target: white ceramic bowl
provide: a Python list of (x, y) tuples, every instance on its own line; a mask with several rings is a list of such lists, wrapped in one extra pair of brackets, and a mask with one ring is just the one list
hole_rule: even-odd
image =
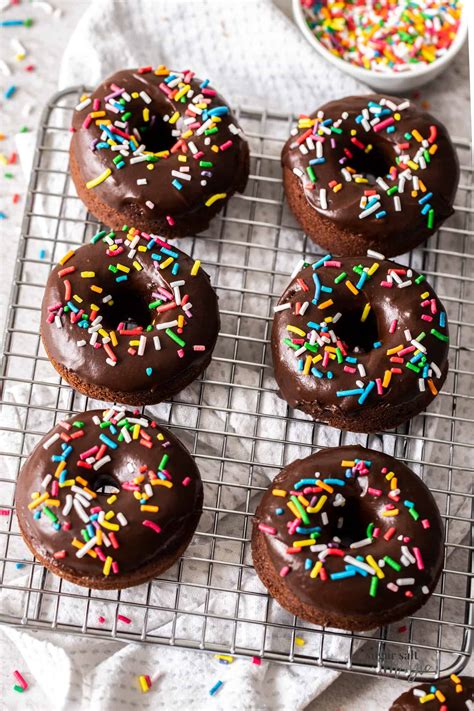
[(375, 90), (389, 94), (404, 94), (433, 80), (446, 69), (458, 53), (466, 39), (468, 26), (466, 9), (462, 11), (460, 25), (456, 37), (445, 54), (430, 64), (419, 64), (400, 73), (392, 72), (378, 72), (357, 66), (334, 55), (317, 39), (306, 24), (305, 16), (299, 0), (293, 0), (293, 14), (297, 25), (305, 37), (317, 52), (329, 62), (351, 76)]

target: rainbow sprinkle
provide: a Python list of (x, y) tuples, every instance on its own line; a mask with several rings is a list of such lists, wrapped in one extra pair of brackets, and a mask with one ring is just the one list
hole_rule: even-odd
[(430, 64), (443, 56), (452, 44), (459, 29), (462, 3), (457, 0), (364, 0), (300, 0), (307, 24), (317, 40), (334, 55), (354, 65), (379, 72), (402, 72), (421, 64)]

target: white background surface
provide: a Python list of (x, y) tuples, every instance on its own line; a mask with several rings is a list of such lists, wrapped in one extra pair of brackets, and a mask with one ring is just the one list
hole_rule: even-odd
[[(0, 133), (6, 134), (6, 139), (0, 142), (0, 152), (8, 155), (15, 149), (14, 135), (22, 124), (34, 129), (45, 101), (56, 89), (59, 64), (64, 48), (75, 25), (89, 3), (84, 0), (52, 0), (55, 7), (63, 10), (60, 18), (48, 15), (43, 8), (26, 2), (0, 13), (0, 19), (32, 16), (36, 24), (31, 28), (18, 28), (0, 29), (0, 57), (7, 60), (13, 72), (11, 77), (0, 76)], [(7, 213), (8, 219), (0, 222), (2, 249), (0, 269), (0, 325), (2, 333), (15, 257), (27, 180), (18, 164), (13, 166), (0, 166), (0, 211)], [(394, 698), (409, 686), (401, 682), (344, 674), (310, 707), (311, 711), (336, 711), (388, 709)], [(456, 81), (457, 101), (454, 107), (443, 105), (443, 85), (449, 78), (440, 81), (439, 87), (430, 87), (429, 98), (432, 110), (442, 118), (457, 136), (469, 136), (468, 121), (469, 117), (467, 55), (466, 49), (461, 54), (451, 75), (451, 81)], [(21, 656), (17, 656), (0, 629), (0, 696), (8, 709), (15, 708), (15, 702), (28, 709), (43, 709), (47, 706), (38, 693), (34, 694), (36, 702), (32, 703), (33, 695), (20, 697), (10, 691), (13, 681), (11, 670), (20, 669), (28, 678), (28, 670)], [(28, 58), (22, 63), (15, 60), (10, 41), (15, 37), (22, 41), (28, 52)], [(3, 93), (10, 84), (17, 84), (17, 94), (9, 101), (3, 99)], [(288, 11), (291, 0), (275, 0), (279, 6)], [(31, 73), (24, 71), (23, 66), (29, 63), (36, 64), (36, 70)], [(21, 200), (16, 206), (11, 203), (13, 193), (21, 194)], [(4, 179), (3, 174), (9, 171), (15, 174), (12, 180)], [(129, 684), (135, 684), (135, 679), (131, 674)], [(137, 705), (141, 699), (137, 690)], [(165, 701), (157, 697), (157, 704)], [(373, 700), (379, 699), (375, 708)], [(473, 664), (469, 666), (473, 674)], [(213, 708), (210, 700), (208, 707)], [(23, 115), (30, 108), (31, 112)]]

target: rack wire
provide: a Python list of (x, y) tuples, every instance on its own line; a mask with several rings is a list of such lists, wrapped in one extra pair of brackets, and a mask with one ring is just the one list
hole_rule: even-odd
[[(20, 468), (38, 439), (59, 420), (72, 412), (97, 406), (62, 382), (45, 356), (39, 335), (39, 315), (42, 293), (49, 271), (66, 250), (89, 239), (98, 226), (77, 197), (68, 173), (69, 126), (72, 112), (85, 88), (77, 86), (54, 95), (43, 112), (30, 182), (6, 328), (2, 380), (0, 510), (0, 622), (32, 629), (53, 630), (97, 638), (167, 645), (366, 673), (428, 681), (463, 669), (471, 653), (473, 557), (472, 532), (472, 464), (474, 312), (472, 173), (469, 142), (456, 141), (462, 168), (456, 213), (424, 247), (412, 252), (405, 261), (423, 270), (447, 307), (451, 333), (450, 374), (442, 392), (426, 413), (385, 436), (345, 434), (311, 421), (279, 400), (272, 375), (269, 344), (273, 305), (301, 254), (318, 254), (317, 247), (306, 240), (289, 213), (283, 199), (279, 155), (293, 117), (242, 107), (237, 114), (252, 146), (251, 173), (245, 195), (235, 196), (204, 236), (181, 241), (180, 247), (202, 258), (220, 298), (222, 329), (213, 360), (205, 374), (171, 401), (148, 409), (188, 444), (201, 470), (205, 488), (204, 512), (196, 536), (181, 560), (161, 577), (143, 586), (123, 591), (88, 591), (53, 576), (34, 560), (21, 539), (14, 513), (15, 483)], [(313, 626), (285, 612), (266, 593), (253, 570), (250, 552), (251, 518), (262, 492), (281, 467), (297, 457), (308, 456), (316, 447), (352, 443), (383, 449), (404, 460), (430, 485), (442, 513), (446, 529), (444, 571), (434, 595), (416, 615), (400, 623), (363, 635)], [(119, 613), (132, 619), (129, 625), (118, 620)]]

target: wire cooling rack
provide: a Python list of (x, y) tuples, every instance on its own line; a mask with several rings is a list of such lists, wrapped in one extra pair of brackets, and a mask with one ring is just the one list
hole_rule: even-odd
[[(471, 642), (473, 549), (472, 544), (473, 402), (474, 298), (472, 208), (473, 179), (468, 142), (456, 141), (462, 167), (456, 214), (423, 249), (415, 250), (405, 261), (424, 271), (447, 307), (451, 333), (450, 374), (441, 394), (427, 411), (400, 429), (382, 436), (348, 434), (311, 422), (277, 397), (269, 353), (272, 307), (302, 253), (317, 255), (317, 248), (300, 233), (283, 200), (279, 155), (293, 118), (241, 107), (238, 115), (252, 146), (251, 175), (245, 195), (235, 197), (203, 237), (181, 241), (180, 246), (203, 260), (220, 297), (222, 329), (212, 363), (204, 375), (173, 400), (149, 409), (184, 440), (199, 464), (205, 487), (204, 512), (196, 536), (181, 560), (161, 577), (143, 586), (119, 592), (88, 591), (53, 576), (32, 559), (20, 537), (14, 512), (15, 484), (19, 469), (39, 438), (68, 413), (97, 406), (62, 382), (46, 358), (39, 337), (39, 314), (43, 288), (51, 267), (68, 249), (89, 239), (98, 227), (77, 197), (68, 173), (69, 126), (73, 109), (84, 89), (78, 87), (56, 94), (45, 108), (38, 136), (7, 323), (2, 381), (0, 501), (0, 622), (28, 628), (54, 630), (97, 638), (160, 644), (366, 673), (428, 680), (461, 670), (468, 660)], [(354, 442), (384, 450), (405, 460), (430, 485), (442, 513), (446, 530), (444, 572), (433, 596), (413, 618), (367, 634), (354, 634), (316, 627), (289, 615), (268, 597), (252, 568), (250, 550), (251, 518), (263, 490), (283, 465), (320, 447)], [(131, 619), (127, 625), (117, 615)]]

